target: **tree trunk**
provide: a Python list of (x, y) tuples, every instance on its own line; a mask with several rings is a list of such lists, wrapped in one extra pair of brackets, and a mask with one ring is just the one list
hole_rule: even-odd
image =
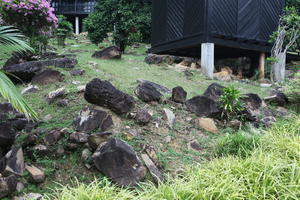
[(276, 82), (283, 82), (285, 78), (285, 74), (286, 60), (286, 53), (280, 53), (276, 59), (278, 59), (277, 62), (274, 63), (272, 67), (273, 69), (273, 81)]

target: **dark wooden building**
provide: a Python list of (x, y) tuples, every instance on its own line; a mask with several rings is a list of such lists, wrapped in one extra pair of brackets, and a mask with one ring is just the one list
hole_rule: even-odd
[(269, 53), (273, 45), (269, 42), (270, 36), (277, 28), (280, 16), (281, 15), (285, 4), (285, 0), (153, 0), (152, 27), (152, 52), (160, 54), (169, 54), (194, 57), (203, 57), (201, 65), (207, 68), (209, 76), (211, 76), (211, 67), (214, 65), (213, 60), (218, 58), (239, 57), (246, 56), (258, 59), (258, 55), (262, 52)]
[(94, 11), (94, 8), (96, 4), (96, 0), (52, 0), (51, 2), (52, 6), (55, 10), (56, 15), (62, 15), (66, 16), (69, 21), (73, 23), (75, 33), (78, 34), (83, 31), (83, 19), (90, 13)]

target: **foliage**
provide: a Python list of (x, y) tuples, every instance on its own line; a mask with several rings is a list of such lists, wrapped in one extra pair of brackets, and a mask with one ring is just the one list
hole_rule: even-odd
[(143, 184), (137, 189), (133, 192), (125, 189), (117, 189), (105, 180), (95, 182), (87, 186), (80, 184), (74, 187), (62, 186), (45, 199), (70, 200), (83, 200), (87, 199), (94, 200), (114, 199), (123, 200), (133, 199), (134, 200), (197, 200), (201, 199), (205, 200), (214, 199), (270, 199), (274, 200), (281, 199), (299, 199), (300, 193), (300, 118), (296, 117), (288, 121), (279, 122), (272, 128), (261, 138), (261, 144), (247, 157), (243, 158), (228, 156), (229, 157), (215, 159), (205, 164), (194, 166), (188, 169), (183, 178), (170, 178), (165, 183), (161, 183), (157, 186), (150, 183)]
[(284, 88), (285, 90), (285, 94), (286, 94), (288, 98), (291, 103), (295, 103), (299, 105), (300, 107), (300, 72), (299, 72), (297, 73), (296, 73), (293, 79), (289, 80), (286, 84)]
[[(276, 41), (282, 32), (284, 33), (283, 42), (281, 46), (286, 47), (288, 47), (287, 50), (294, 51), (299, 51), (300, 37), (299, 38), (300, 20), (300, 14), (299, 16), (300, 8), (300, 3), (295, 1), (295, 0), (292, 1), (290, 0), (285, 9), (284, 13), (281, 17), (279, 25), (278, 30), (271, 35), (271, 41)], [(293, 41), (293, 43), (290, 42)]]
[(68, 21), (67, 21), (65, 16), (61, 15), (59, 16), (58, 17), (58, 26), (54, 31), (54, 33), (58, 41), (58, 45), (64, 47), (65, 45), (65, 39), (71, 35), (73, 31), (73, 27), (71, 23)]
[(125, 50), (126, 46), (133, 42), (140, 42), (135, 40), (149, 41), (150, 37), (151, 26), (151, 5), (150, 1), (140, 0), (103, 0), (95, 6), (95, 12), (89, 15), (85, 21), (86, 30), (88, 31), (88, 36), (93, 43), (98, 44), (104, 40), (107, 36), (107, 33), (112, 32), (114, 41), (117, 46), (123, 51)]
[(57, 24), (57, 19), (54, 13), (54, 9), (52, 9), (48, 0), (0, 0), (0, 6), (2, 7), (1, 12), (2, 17), (5, 22), (12, 25), (16, 27), (26, 36), (30, 38), (30, 44), (38, 51), (40, 50), (39, 47), (47, 42), (46, 38), (52, 28), (55, 28)]
[(218, 141), (215, 147), (215, 152), (217, 156), (227, 156), (231, 155), (236, 156), (243, 157), (243, 158), (248, 156), (251, 155), (252, 151), (259, 145), (260, 136), (256, 135), (252, 135), (242, 132), (237, 132), (239, 133), (231, 134), (229, 135), (218, 140)]
[[(37, 119), (37, 113), (28, 105), (9, 78), (1, 71), (0, 72), (0, 92), (1, 96), (9, 101), (15, 109), (25, 114), (27, 118)], [(13, 27), (7, 26), (0, 26), (0, 44), (3, 44), (11, 47), (17, 51), (22, 52), (23, 52), (27, 50), (31, 51), (33, 50), (24, 40), (24, 36), (15, 29)]]
[(11, 26), (0, 26), (0, 44), (4, 44), (4, 45), (12, 47), (15, 50), (19, 52), (30, 51), (32, 52), (33, 50), (28, 44), (25, 40), (25, 38), (18, 30)]
[(220, 97), (221, 106), (222, 110), (222, 118), (224, 118), (226, 120), (238, 119), (242, 119), (242, 115), (241, 113), (244, 109), (243, 104), (241, 100), (241, 94), (239, 90), (237, 90), (234, 86), (230, 86), (223, 89), (223, 93)]

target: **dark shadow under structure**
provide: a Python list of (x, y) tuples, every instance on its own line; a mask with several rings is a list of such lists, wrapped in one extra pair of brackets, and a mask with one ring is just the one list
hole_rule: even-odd
[[(152, 45), (151, 52), (159, 54), (167, 54), (192, 57), (200, 57), (208, 54), (209, 58), (213, 52), (212, 59), (243, 57), (246, 56), (258, 60), (259, 53), (270, 53), (272, 45), (269, 41), (271, 34), (277, 29), (280, 16), (282, 15), (285, 2), (284, 0), (153, 0), (152, 23)], [(204, 44), (213, 44), (211, 47)], [(202, 51), (208, 51), (204, 55)]]

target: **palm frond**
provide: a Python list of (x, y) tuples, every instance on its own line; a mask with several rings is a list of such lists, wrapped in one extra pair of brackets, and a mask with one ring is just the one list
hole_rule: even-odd
[(24, 113), (27, 119), (31, 119), (36, 120), (38, 119), (38, 116), (36, 112), (27, 104), (25, 100), (17, 89), (9, 78), (1, 71), (0, 72), (0, 93), (2, 96), (4, 98), (10, 102), (14, 108), (20, 112)]
[(3, 44), (11, 47), (16, 51), (20, 52), (29, 51), (33, 52), (35, 50), (29, 46), (29, 45), (25, 40), (25, 36), (20, 33), (19, 30), (11, 26), (0, 26), (0, 44)]

